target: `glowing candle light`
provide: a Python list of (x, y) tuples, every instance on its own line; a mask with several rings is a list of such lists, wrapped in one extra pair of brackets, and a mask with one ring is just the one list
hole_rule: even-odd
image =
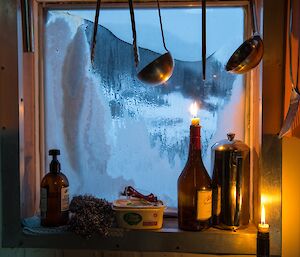
[(191, 120), (191, 125), (194, 126), (199, 126), (200, 124), (200, 119), (201, 118), (197, 117), (197, 113), (199, 108), (196, 102), (195, 102), (190, 106), (189, 110), (193, 118)]
[(261, 210), (261, 222), (258, 226), (258, 231), (262, 233), (268, 233), (269, 231), (269, 224), (266, 223), (265, 207), (263, 203), (262, 205)]
[(270, 255), (270, 247), (269, 228), (269, 224), (266, 223), (266, 215), (264, 203), (262, 200), (261, 213), (261, 222), (258, 226), (257, 241), (257, 251), (256, 256), (259, 257), (269, 257)]
[(263, 203), (261, 213), (261, 224), (265, 224), (265, 208)]

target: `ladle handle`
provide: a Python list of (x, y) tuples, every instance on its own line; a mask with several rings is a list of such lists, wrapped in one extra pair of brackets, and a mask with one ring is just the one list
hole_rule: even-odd
[(95, 51), (96, 41), (98, 25), (99, 15), (100, 10), (101, 0), (97, 0), (95, 16), (94, 24), (93, 35), (92, 41), (91, 56), (91, 61), (93, 64), (94, 60)]
[(137, 67), (139, 62), (139, 58), (137, 42), (136, 30), (135, 21), (134, 10), (133, 6), (133, 2), (132, 0), (128, 0), (130, 12), (131, 22), (132, 27), (133, 43), (134, 56), (135, 66)]
[(157, 5), (159, 17), (160, 25), (161, 33), (162, 37), (163, 45), (166, 51), (169, 52), (166, 46), (165, 41), (163, 27), (162, 23), (161, 12), (160, 7), (159, 0), (157, 0)]
[(202, 75), (204, 81), (206, 78), (206, 0), (202, 0)]
[(20, 1), (21, 8), (22, 28), (23, 47), (23, 51), (26, 52), (34, 52), (33, 45), (33, 36), (32, 17), (32, 9), (30, 1), (26, 0), (21, 0), (23, 1)]
[(258, 33), (258, 29), (257, 20), (256, 11), (255, 0), (250, 0), (250, 6), (252, 17), (251, 15), (252, 20), (253, 32), (253, 34), (257, 34)]

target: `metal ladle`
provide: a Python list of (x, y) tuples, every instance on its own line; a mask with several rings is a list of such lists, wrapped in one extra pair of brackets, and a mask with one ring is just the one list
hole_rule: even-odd
[[(165, 42), (163, 29), (160, 9), (159, 0), (157, 0), (157, 5), (159, 17), (161, 33), (164, 47), (167, 52), (156, 59), (143, 68), (142, 70), (138, 72), (137, 77), (143, 82), (154, 85), (158, 85), (163, 83), (167, 81), (172, 75), (174, 67), (174, 61), (171, 54), (167, 48)], [(136, 35), (134, 17), (134, 13), (132, 4), (132, 0), (129, 0), (129, 4), (131, 17), (132, 27), (133, 38), (133, 42), (135, 61), (135, 65), (138, 66), (138, 50), (136, 40)]]
[(250, 5), (252, 16), (253, 36), (244, 42), (233, 54), (228, 61), (226, 65), (226, 70), (232, 73), (238, 74), (242, 74), (247, 72), (257, 66), (261, 60), (263, 56), (264, 49), (262, 40), (258, 32), (257, 25), (256, 10), (255, 12), (254, 0), (250, 0)]

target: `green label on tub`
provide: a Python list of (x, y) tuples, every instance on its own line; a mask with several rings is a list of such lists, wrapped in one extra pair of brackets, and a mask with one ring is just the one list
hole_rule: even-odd
[(126, 213), (123, 217), (124, 220), (127, 224), (132, 225), (136, 225), (142, 221), (142, 216), (140, 214), (134, 213)]

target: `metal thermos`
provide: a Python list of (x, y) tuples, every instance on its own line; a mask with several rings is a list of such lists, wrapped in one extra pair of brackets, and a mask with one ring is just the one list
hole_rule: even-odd
[(213, 194), (213, 208), (212, 212), (213, 218), (213, 226), (224, 229), (232, 229), (234, 230), (245, 226), (249, 223), (250, 213), (249, 199), (250, 197), (250, 150), (248, 146), (241, 141), (234, 139), (235, 134), (229, 133), (227, 135), (228, 139), (223, 140), (214, 144), (212, 147), (212, 158), (213, 176), (212, 180)]

